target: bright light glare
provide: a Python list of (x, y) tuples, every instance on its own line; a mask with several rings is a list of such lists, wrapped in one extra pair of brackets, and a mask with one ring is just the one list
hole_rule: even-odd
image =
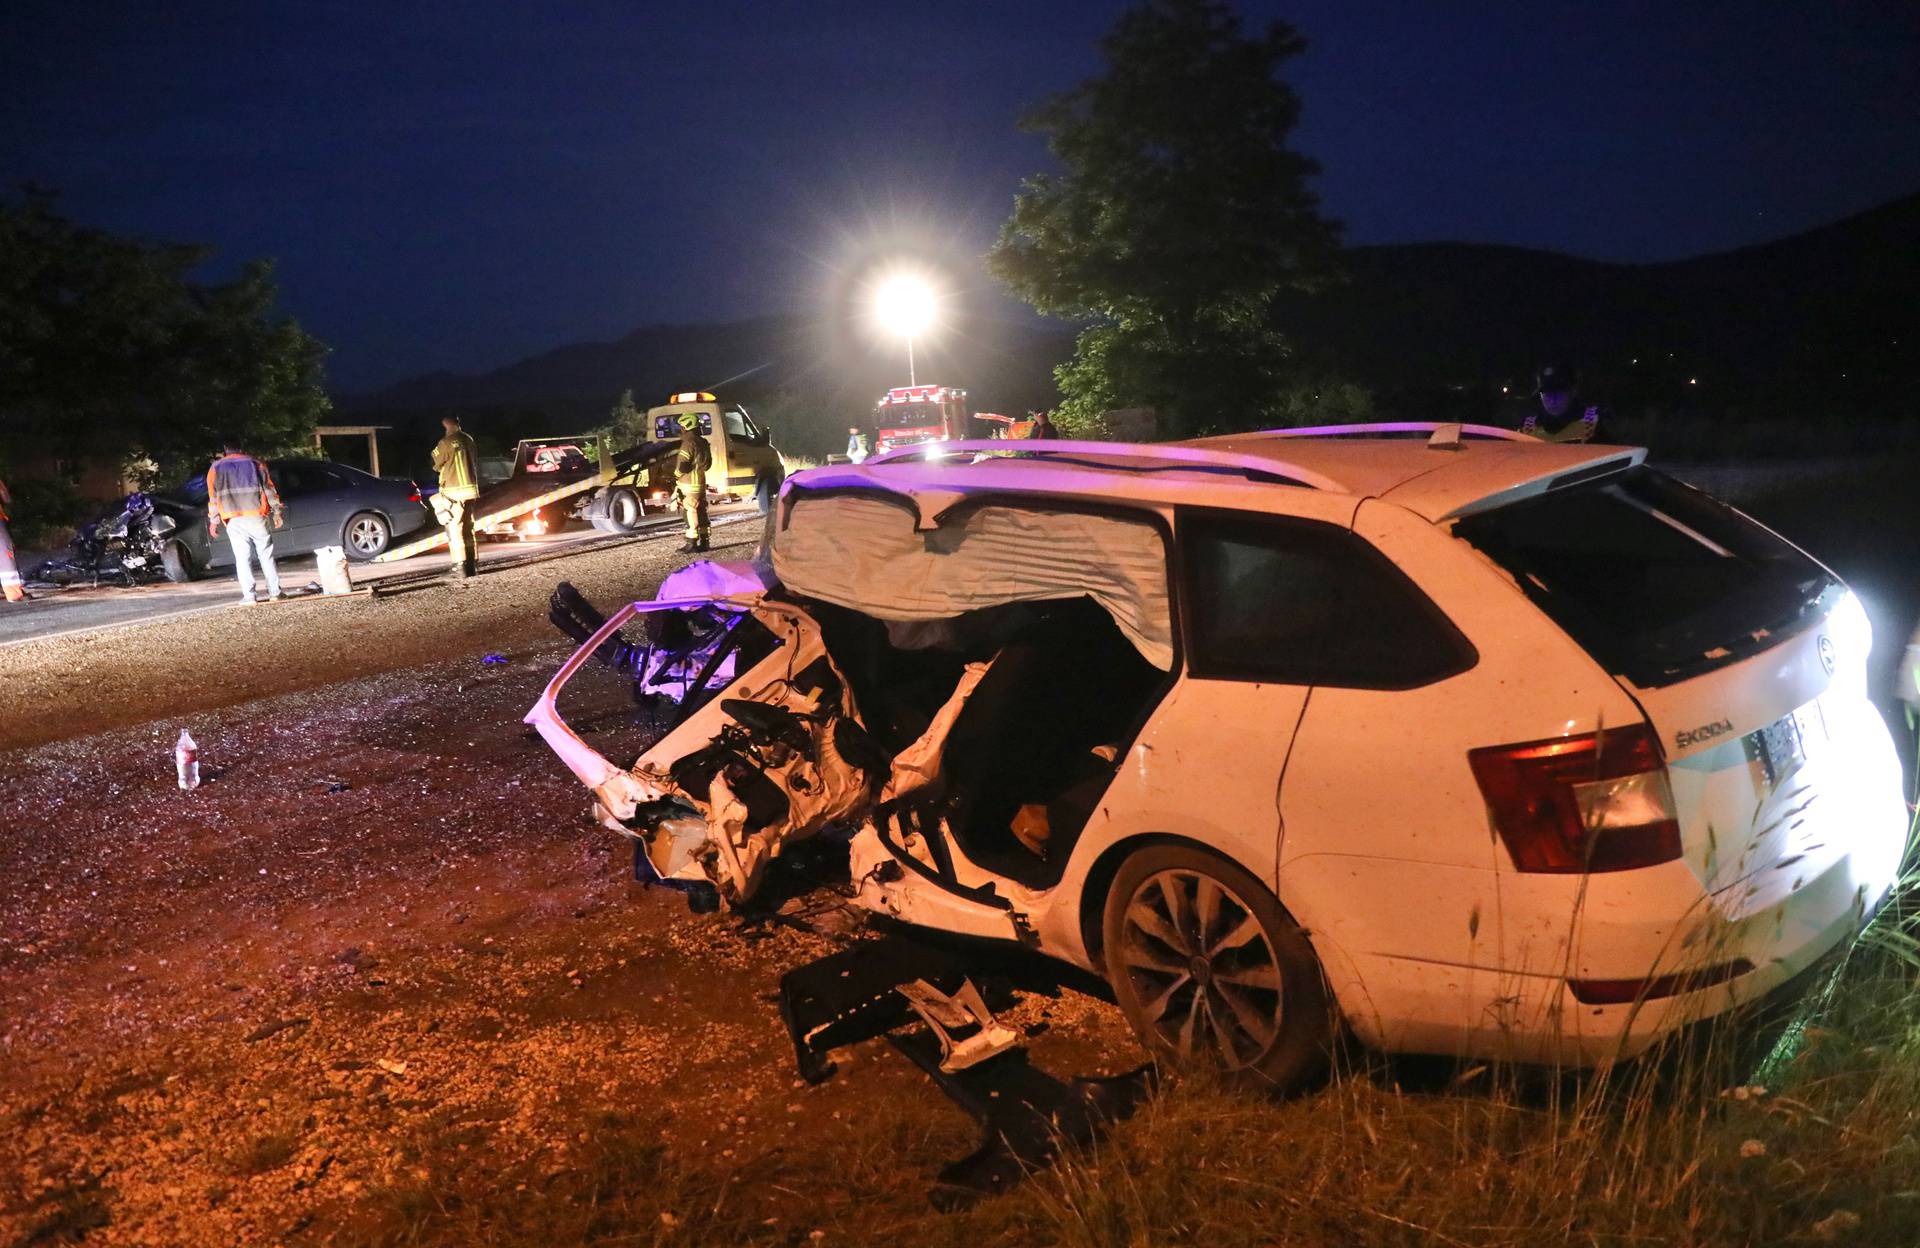
[(925, 280), (909, 274), (895, 274), (881, 282), (875, 292), (875, 315), (882, 328), (903, 338), (912, 339), (923, 333), (932, 322), (935, 306), (934, 292)]

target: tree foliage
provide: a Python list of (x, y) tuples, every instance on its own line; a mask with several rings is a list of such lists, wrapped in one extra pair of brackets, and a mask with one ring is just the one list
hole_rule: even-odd
[(228, 283), (202, 284), (190, 276), (210, 255), (208, 248), (120, 237), (78, 225), (58, 215), (52, 195), (29, 190), (18, 199), (0, 198), (0, 452), (16, 465), (68, 464), (105, 457), (130, 466), (148, 459), (165, 479), (189, 470), (217, 451), (223, 435), (235, 436), (260, 453), (280, 452), (310, 443), (313, 426), (330, 408), (322, 386), (324, 346), (290, 319), (275, 316), (276, 290), (270, 261), (252, 261)]
[(1088, 322), (1071, 361), (1056, 372), (1065, 399), (1058, 417), (1066, 428), (1084, 427), (1109, 407), (1154, 406), (1172, 434), (1243, 428), (1273, 418), (1288, 386), (1288, 338), (1273, 314), (1276, 295), (1318, 289), (1335, 276), (1339, 227), (1322, 216), (1309, 182), (1318, 165), (1287, 146), (1301, 108), (1297, 96), (1276, 74), (1305, 44), (1292, 28), (1278, 21), (1251, 35), (1231, 8), (1214, 0), (1151, 0), (1125, 11), (1101, 43), (1105, 72), (1038, 106), (1022, 124), (1044, 135), (1061, 171), (1027, 178), (988, 261), (995, 274), (1043, 314)]
[(612, 436), (616, 448), (625, 448), (648, 440), (649, 436), (645, 412), (638, 408), (633, 397), (633, 392), (630, 388), (623, 391), (609, 412), (608, 422), (602, 427)]

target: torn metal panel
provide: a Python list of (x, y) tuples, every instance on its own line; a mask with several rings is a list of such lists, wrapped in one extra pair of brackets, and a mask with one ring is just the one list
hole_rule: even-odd
[(705, 820), (709, 843), (675, 872), (684, 878), (696, 865), (729, 905), (744, 901), (756, 892), (766, 866), (789, 843), (860, 815), (884, 780), (883, 764), (862, 729), (852, 688), (827, 654), (817, 625), (803, 610), (790, 604), (763, 601), (751, 612), (778, 640), (773, 652), (726, 690), (637, 760), (630, 774), (646, 789), (682, 803)]
[(941, 1047), (940, 1070), (949, 1073), (966, 1070), (1023, 1044), (1021, 1035), (995, 1018), (971, 980), (964, 980), (951, 996), (921, 979), (898, 985), (896, 990), (936, 1035)]
[(922, 735), (893, 758), (889, 779), (879, 797), (882, 802), (898, 800), (934, 786), (939, 777), (941, 756), (954, 723), (972, 692), (988, 669), (989, 663), (969, 663), (954, 692), (936, 714), (929, 726)]

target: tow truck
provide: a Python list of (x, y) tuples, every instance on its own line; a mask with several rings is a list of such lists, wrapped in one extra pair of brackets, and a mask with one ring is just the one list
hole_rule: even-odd
[[(681, 438), (680, 416), (690, 413), (696, 416), (700, 433), (707, 441), (713, 454), (708, 477), (709, 498), (717, 502), (753, 499), (764, 513), (777, 495), (785, 476), (784, 463), (766, 428), (756, 423), (744, 407), (737, 403), (722, 403), (711, 391), (673, 393), (667, 403), (647, 410), (649, 446), (671, 448)], [(643, 498), (647, 505), (664, 508), (672, 497), (674, 485), (671, 455), (652, 460), (644, 483)]]
[[(481, 492), (474, 506), (475, 532), (499, 536), (532, 536), (552, 531), (574, 518), (582, 518), (604, 533), (631, 532), (646, 512), (643, 493), (655, 462), (668, 458), (671, 447), (650, 441), (616, 453), (608, 433), (594, 433), (521, 440), (517, 445), (511, 474), (503, 481)], [(448, 542), (444, 529), (383, 553), (372, 562), (392, 562), (442, 547)]]
[[(606, 432), (523, 439), (517, 445), (510, 476), (480, 493), (474, 508), (475, 533), (503, 537), (528, 537), (555, 531), (572, 519), (582, 519), (605, 533), (631, 532), (649, 511), (666, 511), (674, 494), (673, 452), (680, 437), (679, 415), (694, 412), (714, 454), (708, 481), (709, 498), (719, 503), (752, 497), (766, 511), (784, 480), (784, 464), (769, 435), (738, 403), (722, 403), (710, 391), (679, 392), (647, 412), (648, 439), (618, 452)], [(445, 531), (438, 531), (382, 554), (374, 562), (395, 561), (445, 546)]]

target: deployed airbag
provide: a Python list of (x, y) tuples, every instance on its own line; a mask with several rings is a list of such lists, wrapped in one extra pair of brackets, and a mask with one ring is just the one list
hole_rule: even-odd
[(793, 501), (787, 524), (776, 536), (772, 560), (777, 579), (792, 592), (894, 622), (941, 620), (1001, 604), (1090, 597), (1106, 610), (1140, 653), (1159, 670), (1171, 670), (1173, 653), (1165, 545), (1159, 529), (1150, 522), (1100, 514), (1032, 510), (999, 504), (966, 507), (931, 532), (919, 532), (911, 506), (868, 495), (836, 494)]

